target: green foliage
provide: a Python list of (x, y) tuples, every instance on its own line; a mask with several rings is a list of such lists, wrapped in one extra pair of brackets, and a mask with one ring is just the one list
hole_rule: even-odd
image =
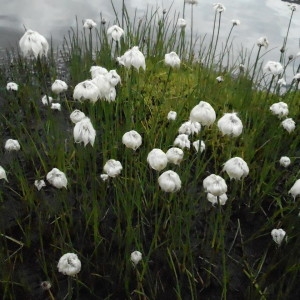
[[(241, 59), (236, 65), (213, 67), (212, 60), (220, 62), (220, 58), (200, 50), (198, 61), (190, 48), (189, 41), (183, 42), (184, 34), (177, 29), (169, 10), (161, 16), (157, 11), (148, 11), (144, 19), (137, 22), (135, 15), (132, 23), (124, 5), (122, 18), (115, 20), (127, 30), (126, 36), (117, 44), (106, 37), (107, 24), (100, 24), (98, 28), (82, 32), (78, 25), (65, 37), (62, 48), (55, 54), (52, 48), (50, 58), (24, 59), (17, 53), (8, 53), (7, 61), (0, 69), (1, 106), (0, 129), (3, 142), (10, 138), (17, 139), (21, 145), (20, 152), (10, 152), (0, 149), (1, 165), (7, 172), (8, 182), (1, 180), (0, 198), (1, 292), (3, 299), (63, 299), (73, 287), (73, 299), (291, 299), (299, 293), (299, 221), (297, 204), (287, 192), (299, 176), (299, 139), (298, 128), (290, 134), (279, 125), (281, 121), (268, 110), (272, 104), (284, 100), (289, 105), (289, 117), (299, 122), (299, 92), (293, 89), (282, 96), (265, 89), (253, 90), (254, 78), (260, 78), (259, 55), (253, 66), (232, 79), (230, 71), (248, 59), (243, 50), (240, 55)], [(222, 136), (216, 124), (203, 128), (199, 134), (190, 137), (191, 142), (200, 139), (206, 143), (206, 151), (197, 153), (193, 147), (184, 150), (184, 158), (179, 166), (168, 164), (167, 168), (179, 173), (183, 186), (177, 193), (167, 194), (160, 189), (157, 182), (160, 173), (151, 169), (147, 162), (147, 155), (154, 148), (159, 148), (166, 152), (172, 146), (180, 125), (189, 119), (190, 110), (201, 101), (210, 102), (217, 114), (217, 120), (226, 112), (237, 112), (244, 125), (242, 136), (235, 138)], [(117, 88), (116, 102), (76, 102), (71, 95), (76, 84), (90, 77), (89, 70), (92, 65), (100, 65), (109, 69), (116, 69), (123, 81)], [(74, 109), (80, 109), (89, 117), (97, 133), (94, 146), (73, 143), (73, 126), (68, 116)], [(201, 183), (211, 173), (219, 174), (225, 178), (228, 186), (228, 201), (225, 206), (211, 207)], [(116, 64), (116, 57), (137, 44), (146, 55), (146, 71), (125, 68)], [(230, 157), (241, 156), (248, 164), (251, 174), (240, 181), (230, 180), (226, 173), (222, 172), (223, 165)], [(67, 252), (75, 252), (83, 264), (81, 272), (73, 279), (59, 273), (56, 266), (60, 257)], [(48, 172), (55, 167), (64, 172), (68, 180), (67, 189), (58, 190), (49, 185), (39, 191), (34, 186), (35, 179), (45, 179)], [(121, 174), (104, 182), (100, 178), (105, 162), (111, 158), (119, 160), (123, 167)], [(142, 135), (143, 144), (136, 152), (122, 145), (123, 133), (134, 129)], [(182, 54), (181, 69), (171, 69), (164, 64), (164, 54), (175, 49)], [(56, 79), (65, 79), (70, 87), (59, 99), (51, 93), (51, 84)], [(281, 227), (286, 230), (288, 239), (279, 247), (273, 242), (270, 233), (272, 229)], [(61, 102), (62, 110), (56, 111), (41, 103), (41, 97), (45, 94)], [(143, 260), (135, 267), (130, 260), (130, 253), (135, 250), (142, 252)], [(285, 169), (278, 163), (283, 154), (292, 158), (292, 165)], [(5, 90), (7, 78), (19, 84), (18, 92)], [(43, 291), (39, 284), (48, 279), (53, 287), (48, 291)], [(177, 119), (173, 121), (166, 120), (169, 110), (177, 111)], [(224, 81), (218, 84), (216, 77), (220, 75), (216, 70), (222, 70)], [(201, 54), (209, 58), (209, 65), (201, 64)], [(225, 51), (221, 55), (221, 64), (231, 53)]]

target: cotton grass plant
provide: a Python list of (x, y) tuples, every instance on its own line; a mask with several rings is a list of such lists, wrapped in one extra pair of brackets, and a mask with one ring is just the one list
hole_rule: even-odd
[[(1, 107), (1, 134), (3, 142), (0, 173), (1, 237), (1, 293), (5, 299), (42, 298), (51, 295), (51, 299), (62, 299), (73, 293), (73, 297), (91, 299), (198, 299), (214, 297), (220, 299), (265, 299), (271, 298), (287, 299), (299, 294), (297, 261), (299, 245), (298, 187), (292, 188), (299, 177), (299, 104), (299, 91), (292, 89), (281, 96), (272, 92), (267, 83), (261, 90), (254, 89), (257, 80), (263, 76), (259, 67), (263, 45), (258, 46), (257, 59), (235, 78), (224, 71), (222, 84), (217, 82), (218, 70), (191, 57), (200, 51), (210, 62), (215, 59), (221, 20), (220, 11), (216, 35), (207, 49), (190, 51), (191, 37), (183, 43), (170, 9), (164, 12), (148, 9), (142, 20), (128, 15), (124, 0), (122, 8), (122, 15), (106, 22), (95, 20), (96, 25), (86, 33), (79, 22), (66, 35), (58, 52), (50, 48), (48, 57), (23, 58), (16, 49), (11, 51), (0, 69)], [(93, 66), (116, 71), (122, 81), (115, 85), (115, 100), (110, 102), (95, 96), (91, 102), (73, 92), (78, 84), (93, 77), (90, 71)], [(119, 64), (116, 58), (114, 44), (107, 35), (107, 31), (114, 24), (125, 31), (119, 42), (120, 56), (136, 46), (145, 58), (145, 68)], [(63, 253), (73, 253), (80, 257), (80, 271), (72, 282), (56, 269)], [(222, 193), (208, 195), (202, 184), (205, 179), (213, 174), (222, 178)], [(238, 118), (238, 135), (219, 130), (220, 121), (225, 113)], [(223, 163), (235, 158), (247, 164), (238, 180), (230, 180), (231, 174)], [(173, 71), (164, 62), (165, 55), (176, 51), (185, 47), (180, 53), (180, 67)], [(283, 227), (289, 239), (278, 248), (269, 234), (273, 229)], [(280, 121), (270, 108), (274, 103), (284, 102), (288, 104), (288, 112), (282, 113)], [(67, 83), (67, 88), (59, 98), (50, 87), (57, 78)], [(6, 151), (4, 142), (10, 139), (17, 140), (20, 146), (19, 151)], [(74, 126), (87, 117), (92, 126), (86, 126), (74, 136)], [(179, 134), (184, 142), (175, 159), (171, 154)], [(288, 132), (280, 123), (290, 118), (296, 123), (293, 131)], [(281, 156), (288, 156), (294, 162), (286, 168), (280, 164)], [(61, 105), (61, 110), (51, 110), (50, 98)], [(16, 82), (18, 90), (6, 90), (7, 82)], [(241, 60), (228, 71), (248, 60), (244, 53), (240, 53)], [(41, 287), (43, 281), (51, 283), (51, 293)], [(161, 155), (163, 164), (154, 164)], [(195, 129), (192, 133), (187, 130), (187, 124)], [(169, 111), (176, 112), (176, 116), (169, 117)], [(132, 253), (139, 254), (133, 260)], [(219, 57), (225, 54), (226, 46)], [(127, 136), (133, 130), (134, 136)]]

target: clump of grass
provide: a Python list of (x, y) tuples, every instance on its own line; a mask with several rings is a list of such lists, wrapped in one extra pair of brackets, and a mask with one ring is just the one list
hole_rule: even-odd
[[(1, 293), (5, 299), (48, 297), (63, 299), (68, 293), (68, 280), (57, 271), (56, 265), (61, 255), (68, 252), (77, 253), (83, 266), (74, 281), (73, 294), (76, 298), (101, 299), (195, 299), (216, 297), (220, 299), (292, 298), (299, 293), (297, 258), (299, 253), (298, 208), (288, 191), (299, 175), (299, 137), (297, 124), (294, 132), (289, 133), (280, 125), (281, 121), (269, 111), (271, 105), (284, 99), (289, 107), (289, 116), (299, 122), (298, 90), (292, 90), (282, 96), (253, 88), (259, 75), (260, 47), (253, 66), (246, 51), (240, 53), (241, 64), (248, 60), (248, 68), (233, 79), (228, 71), (223, 74), (224, 81), (218, 83), (216, 77), (220, 75), (209, 65), (203, 65), (190, 48), (192, 40), (182, 43), (183, 34), (179, 36), (169, 10), (162, 14), (149, 10), (140, 22), (131, 21), (123, 1), (122, 16), (111, 22), (123, 26), (126, 32), (119, 45), (121, 54), (136, 44), (146, 56), (146, 70), (127, 69), (117, 64), (112, 50), (114, 46), (106, 36), (108, 24), (101, 23), (86, 35), (79, 26), (69, 32), (58, 52), (58, 58), (52, 49), (50, 58), (23, 59), (18, 52), (10, 53), (0, 70), (1, 106), (0, 130), (4, 141), (9, 138), (17, 138), (21, 145), (20, 152), (8, 152), (0, 148), (1, 165), (7, 172), (8, 182), (1, 180), (0, 203), (1, 223)], [(243, 123), (243, 133), (238, 137), (222, 136), (216, 124), (202, 127), (200, 133), (189, 136), (190, 141), (205, 140), (205, 152), (198, 152), (192, 147), (184, 150), (184, 158), (180, 165), (167, 164), (167, 168), (179, 174), (183, 186), (178, 192), (169, 194), (160, 189), (157, 180), (161, 173), (151, 169), (147, 163), (147, 155), (154, 148), (160, 148), (165, 152), (172, 146), (181, 124), (189, 119), (190, 110), (202, 100), (209, 102), (216, 111), (218, 120), (226, 112), (237, 112)], [(76, 84), (91, 77), (89, 71), (92, 65), (100, 65), (109, 69), (116, 69), (123, 81), (117, 88), (116, 102), (99, 101), (95, 103), (73, 101), (72, 93)], [(94, 145), (74, 144), (70, 112), (78, 108), (89, 117), (97, 132)], [(222, 175), (228, 184), (228, 200), (225, 206), (211, 206), (202, 185), (203, 179), (213, 173)], [(61, 102), (62, 110), (56, 111), (41, 103), (42, 94), (52, 96), (51, 83), (58, 77), (67, 81), (69, 88)], [(222, 171), (224, 162), (235, 156), (241, 157), (248, 163), (250, 175), (240, 181), (232, 181)], [(38, 192), (34, 185), (35, 179), (46, 179), (47, 174), (54, 166), (65, 173), (68, 180), (67, 188), (58, 190), (48, 184)], [(181, 58), (181, 67), (170, 75), (169, 68), (163, 64), (164, 55), (176, 48), (189, 55)], [(106, 161), (111, 158), (119, 160), (123, 167), (120, 176), (103, 181), (100, 177)], [(143, 137), (143, 143), (135, 152), (122, 144), (123, 133), (134, 129)], [(283, 226), (289, 239), (278, 248), (272, 241), (270, 231)], [(198, 52), (210, 62), (215, 56), (221, 20), (220, 14), (217, 36), (206, 50), (201, 48)], [(144, 255), (142, 261), (134, 266), (130, 260), (130, 254), (136, 249)], [(18, 91), (6, 91), (6, 77), (20, 85)], [(290, 156), (292, 163), (287, 169), (279, 165), (279, 160), (282, 155)], [(51, 292), (41, 289), (40, 283), (47, 280), (52, 283)], [(173, 121), (166, 120), (169, 110), (177, 111), (177, 119)]]

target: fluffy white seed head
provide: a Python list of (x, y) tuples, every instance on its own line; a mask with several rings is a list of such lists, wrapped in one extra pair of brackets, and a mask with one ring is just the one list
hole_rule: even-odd
[(75, 143), (84, 143), (84, 146), (86, 146), (89, 142), (93, 147), (95, 139), (96, 135), (96, 131), (93, 126), (89, 118), (87, 116), (76, 123), (74, 128), (73, 130), (73, 134)]
[(82, 101), (89, 100), (93, 103), (97, 102), (100, 96), (100, 93), (98, 88), (96, 84), (91, 80), (85, 80), (85, 81), (78, 83), (75, 87), (73, 92), (73, 96), (74, 100)]
[(168, 116), (167, 114), (167, 119), (170, 120), (176, 120), (177, 116), (177, 112), (173, 111), (169, 111)]
[(177, 26), (180, 28), (185, 28), (187, 25), (187, 23), (185, 19), (181, 18), (179, 18), (177, 22)]
[(125, 133), (122, 138), (122, 143), (128, 148), (130, 148), (135, 151), (136, 150), (142, 145), (142, 138), (140, 134), (136, 131), (135, 130), (131, 130), (131, 131)]
[(166, 153), (168, 160), (168, 162), (172, 163), (176, 165), (179, 165), (183, 159), (184, 155), (184, 153), (182, 149), (181, 148), (173, 147), (169, 149), (168, 150)]
[(200, 153), (202, 153), (205, 149), (206, 148), (205, 144), (203, 140), (202, 139), (200, 143), (200, 140), (197, 140), (193, 142), (193, 146), (197, 153), (198, 152), (200, 147)]
[(96, 85), (98, 87), (99, 93), (98, 98), (103, 100), (110, 101), (110, 95), (112, 86), (111, 85), (108, 78), (107, 79), (106, 75), (98, 75), (92, 79), (92, 83)]
[[(300, 79), (300, 73), (296, 73), (296, 74), (293, 78), (293, 79), (298, 81), (299, 83)], [(300, 52), (299, 51), (299, 53), (300, 53)]]
[(281, 126), (287, 131), (289, 132), (287, 133), (292, 133), (290, 132), (294, 131), (296, 124), (295, 122), (292, 118), (289, 118), (285, 119), (285, 120), (281, 122)]
[(121, 172), (123, 168), (120, 161), (118, 161), (114, 159), (109, 159), (105, 164), (103, 168), (103, 170), (109, 177), (113, 177), (113, 178), (118, 176)]
[(226, 8), (223, 4), (219, 3), (214, 3), (213, 6), (214, 10), (220, 13), (221, 13), (226, 10)]
[(70, 116), (71, 121), (75, 124), (77, 123), (86, 117), (86, 115), (81, 111), (77, 109), (75, 109), (70, 115)]
[(149, 152), (147, 157), (147, 161), (151, 168), (157, 171), (161, 171), (162, 170), (167, 166), (168, 160), (167, 155), (161, 149), (155, 148)]
[(288, 167), (291, 163), (291, 162), (290, 158), (286, 156), (282, 156), (279, 161), (281, 166), (286, 167)]
[(0, 179), (3, 179), (7, 181), (8, 182), (6, 173), (5, 169), (1, 166), (0, 167)]
[(219, 119), (217, 124), (219, 129), (222, 133), (224, 135), (228, 135), (230, 136), (235, 137), (239, 136), (242, 132), (243, 130), (243, 126), (242, 122), (236, 113), (225, 113), (224, 116)]
[(101, 75), (105, 75), (109, 72), (108, 71), (106, 68), (99, 66), (92, 66), (90, 69), (91, 77), (93, 80), (96, 76)]
[(225, 193), (227, 192), (227, 185), (225, 181), (221, 176), (213, 174), (212, 174), (208, 176), (203, 180), (203, 186), (205, 191), (215, 196), (220, 196)]
[(224, 81), (224, 77), (223, 76), (219, 76), (217, 77), (216, 78), (217, 82), (220, 83)]
[(226, 172), (230, 178), (230, 179), (234, 179), (239, 180), (245, 177), (249, 174), (249, 168), (247, 164), (242, 158), (238, 157), (235, 157), (230, 159), (224, 164), (223, 171), (227, 171)]
[(56, 110), (61, 111), (61, 104), (59, 103), (51, 103), (51, 108), (52, 110)]
[(283, 229), (279, 228), (281, 229), (274, 229), (271, 231), (271, 235), (275, 243), (277, 243), (278, 245), (282, 245), (281, 244), (284, 239), (286, 235), (286, 233)]
[(203, 101), (200, 101), (198, 105), (197, 105), (191, 110), (190, 115), (190, 120), (193, 122), (198, 122), (202, 125), (204, 126), (208, 126), (212, 125), (215, 121), (216, 119), (216, 115), (215, 111), (211, 105), (207, 102)]
[(267, 38), (268, 37), (261, 37), (257, 40), (257, 44), (259, 47), (263, 47), (268, 48), (269, 42)]
[(52, 92), (56, 94), (59, 94), (67, 90), (68, 89), (68, 85), (63, 81), (58, 79), (56, 79), (52, 85), (51, 88)]
[(213, 194), (209, 193), (207, 193), (207, 200), (212, 203), (213, 206), (220, 204), (221, 205), (225, 205), (228, 199), (227, 194), (225, 193), (219, 196), (214, 196)]
[(142, 254), (141, 252), (136, 250), (137, 251), (133, 251), (130, 256), (130, 259), (134, 265), (137, 265), (142, 259)]
[(106, 101), (109, 102), (114, 102), (116, 98), (116, 91), (115, 87), (111, 86), (109, 90), (109, 92), (105, 97)]
[(84, 28), (91, 29), (97, 26), (97, 24), (91, 19), (86, 19), (83, 25)]
[(46, 184), (44, 180), (35, 180), (34, 184), (38, 191), (40, 191), (44, 186), (45, 188)]
[(64, 275), (73, 276), (74, 276), (80, 272), (81, 268), (81, 262), (76, 254), (72, 253), (66, 253), (60, 258), (58, 263), (57, 265), (58, 271), (64, 274)]
[(283, 70), (284, 71), (283, 67), (280, 62), (270, 61), (269, 61), (265, 64), (264, 69), (264, 71), (270, 73), (275, 76), (282, 74)]
[(167, 170), (169, 171), (166, 171), (159, 176), (158, 181), (160, 187), (163, 191), (171, 193), (172, 192), (177, 192), (181, 187), (181, 181), (179, 175), (175, 172), (171, 170)]
[(102, 180), (103, 181), (107, 181), (109, 179), (109, 175), (107, 174), (101, 174), (100, 177)]
[(18, 84), (17, 84), (14, 82), (8, 82), (6, 86), (6, 89), (9, 91), (17, 91), (18, 89)]
[(183, 134), (179, 134), (175, 139), (173, 145), (178, 147), (182, 149), (188, 148), (189, 150), (190, 148), (190, 142), (188, 136), (189, 135)]
[(180, 66), (181, 61), (179, 57), (176, 53), (177, 52), (172, 51), (172, 52), (165, 54), (165, 60), (164, 60), (166, 65), (171, 67), (174, 68), (179, 68)]
[(20, 149), (20, 145), (18, 141), (19, 140), (12, 139), (8, 139), (5, 143), (5, 150), (10, 151), (19, 151)]
[(45, 37), (38, 33), (38, 32), (28, 29), (21, 38), (19, 42), (19, 46), (21, 50), (21, 52), (24, 57), (28, 57), (33, 56), (36, 58), (39, 56), (47, 56), (48, 48), (49, 50), (49, 45)]
[(119, 57), (117, 57), (117, 60), (119, 63), (127, 68), (133, 67), (137, 69), (138, 72), (140, 68), (146, 69), (145, 58), (143, 54), (139, 49), (138, 46), (135, 46), (125, 52), (123, 56)]
[(184, 122), (180, 127), (178, 131), (179, 134), (191, 135), (198, 134), (201, 130), (201, 124), (198, 122), (193, 122), (189, 120), (189, 121)]
[(115, 71), (117, 70), (111, 70), (106, 74), (105, 75), (105, 76), (108, 80), (111, 86), (115, 87), (117, 84), (121, 83), (121, 78), (117, 72)]
[(282, 86), (286, 86), (287, 83), (286, 82), (284, 79), (285, 78), (280, 78), (277, 82), (277, 84), (281, 87)]
[(277, 102), (279, 103), (275, 103), (270, 106), (270, 111), (275, 115), (279, 117), (277, 118), (281, 118), (287, 116), (289, 112), (288, 105), (284, 102)]
[(291, 188), (288, 193), (292, 195), (294, 199), (294, 201), (299, 194), (300, 196), (300, 179), (298, 179)]
[(119, 42), (121, 38), (124, 34), (124, 30), (120, 27), (116, 25), (112, 25), (114, 26), (109, 27), (107, 31), (107, 35), (109, 36), (115, 41)]
[(47, 95), (44, 95), (41, 100), (43, 105), (50, 105), (52, 103), (53, 99), (53, 98)]
[(49, 172), (48, 173), (46, 177), (47, 181), (53, 186), (59, 189), (63, 188), (67, 188), (67, 184), (68, 182), (66, 176), (63, 172), (56, 168), (54, 168)]

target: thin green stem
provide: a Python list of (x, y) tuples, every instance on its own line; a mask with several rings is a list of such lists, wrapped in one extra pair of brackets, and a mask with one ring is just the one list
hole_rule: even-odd
[(281, 47), (280, 63), (284, 62), (283, 61), (284, 55), (284, 53), (286, 49), (286, 45), (289, 33), (291, 23), (294, 11), (295, 10), (292, 10), (291, 15), (289, 21), (289, 23), (286, 35), (284, 39), (282, 49)]
[(190, 41), (190, 45), (189, 58), (192, 59), (193, 55), (193, 14), (194, 16), (193, 9), (194, 5), (191, 5), (191, 26)]
[(219, 12), (218, 26), (216, 39), (215, 44), (214, 50), (213, 53), (211, 60), (211, 66), (213, 65), (215, 57), (216, 50), (217, 48), (219, 35), (221, 22), (221, 18), (222, 12)]
[(256, 58), (254, 65), (254, 66), (251, 79), (251, 83), (253, 84), (253, 82), (255, 74), (256, 69), (259, 59), (260, 52), (262, 47), (261, 45), (257, 46), (259, 47)]
[(226, 53), (227, 48), (230, 37), (233, 29), (235, 25), (233, 24), (231, 28), (225, 43), (224, 49), (219, 63), (220, 65), (220, 70), (221, 72), (223, 60)]
[(73, 286), (73, 281), (71, 276), (68, 276), (68, 291), (67, 298), (68, 300), (72, 300), (73, 292), (73, 288), (72, 284)]
[(208, 59), (206, 61), (207, 64), (209, 64), (211, 55), (211, 53), (213, 45), (215, 32), (216, 21), (217, 15), (217, 11), (215, 11), (215, 13), (213, 27), (212, 37), (209, 45), (208, 52)]
[(275, 77), (275, 75), (272, 75), (272, 77), (267, 91), (266, 96), (265, 98), (268, 99), (271, 88)]
[(93, 58), (93, 48), (92, 33), (92, 29), (89, 29), (89, 51), (90, 59), (92, 62)]

